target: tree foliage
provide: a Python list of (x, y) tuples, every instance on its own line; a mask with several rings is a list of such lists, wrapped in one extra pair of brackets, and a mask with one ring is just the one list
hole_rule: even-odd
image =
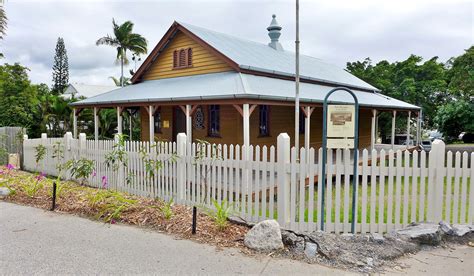
[[(460, 100), (468, 101), (474, 94), (474, 47), (470, 47), (465, 54), (451, 59), (445, 63), (439, 62), (437, 56), (425, 61), (421, 57), (413, 55), (402, 61), (392, 62), (382, 60), (374, 65), (369, 57), (363, 61), (347, 62), (347, 70), (356, 76), (380, 89), (385, 95), (422, 107), (424, 124), (428, 128), (449, 129), (440, 122), (447, 122), (451, 120), (441, 120), (451, 108), (447, 107), (443, 111), (442, 115), (437, 115), (441, 108), (449, 104), (454, 105)], [(391, 114), (383, 113), (379, 119), (380, 133), (383, 138), (390, 133), (391, 125)], [(398, 117), (397, 124), (397, 129), (406, 129), (406, 120)]]
[(56, 46), (54, 59), (54, 63), (52, 68), (53, 72), (53, 80), (52, 93), (55, 95), (59, 95), (64, 93), (64, 91), (68, 84), (69, 80), (69, 71), (67, 51), (64, 42), (63, 38), (59, 37)]
[(133, 29), (134, 25), (131, 21), (127, 21), (120, 25), (117, 24), (113, 18), (112, 22), (113, 26), (113, 36), (108, 35), (97, 40), (96, 45), (108, 45), (116, 48), (117, 52), (116, 61), (120, 62), (121, 66), (121, 75), (120, 79), (121, 85), (119, 86), (124, 86), (124, 73), (123, 66), (129, 63), (127, 56), (127, 51), (129, 51), (136, 55), (147, 54), (147, 40), (139, 34), (133, 33)]
[(463, 100), (457, 100), (448, 103), (445, 105), (440, 107), (435, 118), (435, 120), (438, 126), (440, 131), (449, 139), (455, 139), (461, 132), (474, 133), (474, 103)]

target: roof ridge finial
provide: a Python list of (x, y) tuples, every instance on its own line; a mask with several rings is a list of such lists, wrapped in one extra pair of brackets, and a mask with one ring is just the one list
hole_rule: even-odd
[(272, 16), (272, 20), (270, 24), (271, 25), (267, 27), (269, 37), (271, 38), (271, 42), (268, 45), (276, 50), (282, 51), (283, 49), (282, 45), (279, 42), (279, 37), (281, 36), (281, 32), (280, 32), (282, 28), (278, 23), (276, 19), (276, 15), (274, 13)]

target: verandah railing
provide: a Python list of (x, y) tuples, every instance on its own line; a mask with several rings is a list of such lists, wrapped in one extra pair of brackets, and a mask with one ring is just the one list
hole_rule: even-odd
[[(116, 148), (116, 142), (107, 140), (86, 140), (82, 134), (79, 139), (73, 139), (69, 133), (63, 138), (51, 138), (29, 139), (24, 141), (24, 168), (28, 170), (41, 170), (50, 175), (57, 175), (57, 149), (60, 144), (64, 151), (64, 162), (73, 158), (86, 158), (94, 161), (96, 173), (88, 178), (88, 184), (95, 187), (113, 189), (144, 196), (157, 197), (189, 205), (204, 205), (212, 207), (212, 200), (225, 201), (233, 206), (234, 212), (246, 220), (255, 222), (270, 218), (276, 218), (282, 226), (296, 230), (320, 230), (322, 185), (318, 181), (321, 177), (321, 149), (300, 150), (298, 160), (295, 148), (290, 148), (290, 140), (287, 134), (280, 134), (277, 147), (219, 145), (187, 143), (185, 134), (179, 134), (176, 142), (159, 142), (152, 145), (148, 142), (126, 141), (123, 146), (127, 161), (116, 170), (105, 164), (107, 154)], [(474, 174), (474, 153), (469, 157), (467, 152), (445, 153), (444, 142), (434, 142), (432, 152), (384, 151), (362, 151), (357, 179), (352, 175), (353, 152), (346, 150), (329, 150), (328, 157), (325, 208), (325, 230), (340, 233), (350, 232), (353, 183), (357, 180), (356, 231), (364, 233), (381, 233), (401, 228), (411, 222), (420, 221), (437, 222), (443, 220), (453, 223), (472, 224), (474, 217), (474, 190), (471, 185)], [(34, 160), (35, 147), (40, 144), (46, 146), (47, 152), (43, 167), (37, 168)], [(158, 161), (162, 166), (149, 170), (150, 160)]]

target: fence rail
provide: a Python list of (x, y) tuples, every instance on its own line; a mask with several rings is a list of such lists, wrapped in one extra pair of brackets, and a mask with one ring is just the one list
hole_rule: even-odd
[[(70, 133), (63, 138), (53, 138), (29, 139), (24, 141), (24, 167), (28, 170), (43, 171), (51, 175), (58, 175), (57, 164), (73, 159), (85, 158), (94, 161), (95, 173), (88, 178), (88, 184), (95, 187), (118, 190), (142, 196), (157, 197), (167, 200), (171, 198), (180, 204), (212, 206), (214, 200), (220, 203), (224, 200), (233, 207), (234, 212), (246, 220), (256, 222), (270, 218), (278, 219), (281, 226), (296, 230), (319, 230), (321, 222), (321, 196), (323, 186), (320, 182), (322, 149), (302, 149), (290, 148), (289, 136), (281, 133), (276, 147), (202, 144), (188, 143), (184, 134), (179, 134), (176, 142), (161, 142), (157, 143), (125, 141), (122, 149), (127, 157), (124, 163), (115, 169), (106, 165), (106, 155), (119, 147), (117, 141), (87, 140), (81, 134), (80, 139), (72, 139)], [(474, 172), (474, 152), (468, 164), (468, 153), (452, 152), (445, 153), (445, 144), (441, 141), (435, 141), (431, 152), (387, 151), (365, 150), (356, 153), (361, 155), (357, 177), (353, 176), (353, 150), (328, 150), (327, 174), (325, 186), (325, 231), (344, 233), (351, 232), (352, 212), (352, 188), (357, 187), (356, 216), (356, 231), (363, 233), (382, 233), (401, 228), (412, 222), (423, 221), (437, 222), (442, 220), (458, 224), (472, 224), (474, 217), (474, 190), (472, 183)], [(35, 165), (35, 149), (41, 143), (48, 150), (43, 164)], [(64, 159), (58, 161), (57, 147), (63, 147)], [(70, 174), (65, 173), (64, 178), (71, 178)]]

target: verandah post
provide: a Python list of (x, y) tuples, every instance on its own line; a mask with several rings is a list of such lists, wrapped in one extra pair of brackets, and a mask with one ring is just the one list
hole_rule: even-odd
[(185, 196), (186, 178), (185, 174), (186, 172), (185, 165), (186, 167), (185, 153), (186, 155), (186, 147), (187, 135), (184, 133), (179, 133), (177, 136), (177, 145), (176, 143), (177, 151), (177, 176), (176, 174), (177, 180), (177, 203), (184, 203)]
[(280, 226), (284, 227), (288, 225), (290, 221), (290, 178), (286, 168), (290, 161), (290, 136), (286, 133), (280, 133), (277, 139), (277, 182), (278, 180), (277, 189), (277, 198), (278, 221)]

